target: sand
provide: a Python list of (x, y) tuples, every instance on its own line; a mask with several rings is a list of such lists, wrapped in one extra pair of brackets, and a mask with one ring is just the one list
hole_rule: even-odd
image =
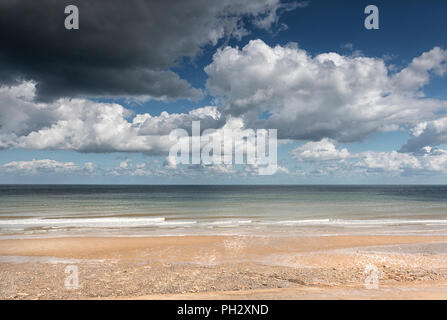
[[(175, 237), (71, 237), (61, 238), (0, 240), (0, 298), (7, 299), (340, 299), (447, 299), (447, 237), (436, 236), (322, 236), (300, 237), (238, 236), (179, 236)], [(67, 266), (75, 266), (78, 271), (78, 288), (66, 287)], [(372, 279), (376, 273), (378, 289), (372, 280), (365, 283), (365, 279)]]

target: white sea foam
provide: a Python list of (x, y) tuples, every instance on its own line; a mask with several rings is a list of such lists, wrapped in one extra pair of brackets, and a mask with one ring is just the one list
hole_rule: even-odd
[(367, 219), (363, 220), (355, 219), (357, 220), (351, 219), (305, 219), (301, 220), (291, 220), (269, 221), (260, 222), (260, 224), (267, 225), (279, 225), (290, 226), (294, 225), (309, 226), (317, 225), (336, 226), (370, 226), (393, 225), (447, 225), (447, 219), (430, 220), (422, 219), (414, 219), (410, 220), (404, 219)]
[(33, 228), (125, 228), (152, 227), (185, 227), (189, 226), (206, 227), (233, 227), (255, 225), (267, 227), (282, 226), (290, 227), (313, 226), (366, 227), (371, 226), (414, 225), (437, 226), (447, 226), (447, 219), (345, 219), (309, 219), (281, 220), (277, 221), (273, 220), (237, 220), (233, 219), (227, 220), (206, 221), (184, 220), (167, 220), (163, 217), (104, 217), (100, 218), (62, 218), (58, 219), (50, 218), (0, 219), (0, 229), (19, 230)]
[(237, 225), (246, 224), (250, 224), (253, 222), (250, 220), (218, 220), (216, 221), (215, 221), (203, 223), (204, 225), (215, 226), (222, 226)]
[(139, 218), (135, 218), (131, 217), (127, 218), (119, 217), (106, 217), (104, 218), (74, 218), (52, 219), (39, 218), (23, 219), (13, 219), (0, 221), (0, 228), (23, 227), (27, 228), (38, 227), (95, 227), (99, 228), (104, 227), (136, 227), (160, 225), (166, 223), (164, 217), (150, 218), (143, 217)]

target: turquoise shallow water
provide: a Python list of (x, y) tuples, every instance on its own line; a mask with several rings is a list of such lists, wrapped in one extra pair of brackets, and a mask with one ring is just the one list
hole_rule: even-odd
[(219, 234), (284, 234), (288, 235), (329, 234), (447, 234), (447, 186), (254, 186), (114, 186), (44, 185), (1, 185), (0, 190), (0, 237), (74, 235), (87, 234), (108, 235), (122, 235)]

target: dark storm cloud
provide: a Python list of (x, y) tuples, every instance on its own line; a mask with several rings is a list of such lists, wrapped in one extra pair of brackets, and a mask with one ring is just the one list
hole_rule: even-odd
[[(12, 84), (24, 80), (34, 80), (37, 84), (37, 100), (47, 101), (60, 97), (89, 96), (150, 96), (156, 98), (199, 98), (203, 93), (168, 69), (182, 58), (196, 56), (204, 45), (211, 44), (215, 45), (219, 39), (231, 37), (239, 38), (247, 32), (242, 24), (242, 16), (261, 28), (270, 28), (271, 24), (277, 22), (277, 11), (291, 6), (268, 0), (241, 1), (237, 0), (170, 0), (166, 1), (130, 0), (41, 0), (37, 1), (23, 0), (1, 0), (0, 5), (0, 84)], [(80, 30), (68, 30), (64, 29), (64, 7), (71, 4), (78, 6), (80, 13)]]

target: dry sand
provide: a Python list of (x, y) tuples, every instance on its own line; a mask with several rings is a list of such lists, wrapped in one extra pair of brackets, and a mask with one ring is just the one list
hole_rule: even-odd
[[(223, 236), (181, 236), (175, 237), (121, 237), (101, 238), (91, 237), (69, 238), (0, 240), (0, 298), (6, 299), (260, 299), (447, 299), (447, 237), (411, 236), (335, 236), (301, 237)], [(79, 272), (79, 289), (68, 289), (63, 285), (67, 275), (64, 269), (69, 265), (75, 265)], [(365, 266), (376, 267), (379, 289), (365, 288)]]

